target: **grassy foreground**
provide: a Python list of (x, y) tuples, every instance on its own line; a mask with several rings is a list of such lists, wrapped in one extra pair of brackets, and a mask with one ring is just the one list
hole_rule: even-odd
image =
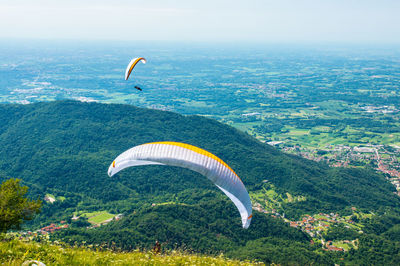
[(20, 265), (25, 262), (31, 260), (38, 260), (47, 265), (256, 265), (260, 265), (262, 263), (246, 262), (228, 259), (221, 256), (217, 257), (213, 257), (202, 255), (185, 254), (177, 251), (173, 251), (168, 254), (157, 255), (150, 252), (135, 251), (127, 252), (96, 251), (78, 247), (65, 247), (49, 244), (42, 244), (31, 242), (26, 243), (18, 240), (14, 240), (7, 242), (0, 242), (0, 265)]

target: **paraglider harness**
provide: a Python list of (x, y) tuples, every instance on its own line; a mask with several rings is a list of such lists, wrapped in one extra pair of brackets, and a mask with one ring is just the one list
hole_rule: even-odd
[(157, 254), (161, 252), (161, 243), (160, 245), (159, 241), (156, 241), (154, 246), (152, 250), (153, 252), (153, 253)]

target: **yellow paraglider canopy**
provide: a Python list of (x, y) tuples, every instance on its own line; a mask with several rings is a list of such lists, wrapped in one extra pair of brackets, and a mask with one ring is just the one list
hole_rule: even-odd
[(248, 193), (243, 183), (236, 173), (223, 161), (213, 154), (198, 147), (183, 143), (165, 141), (163, 142), (156, 142), (143, 144), (132, 148), (119, 155), (111, 164), (108, 171), (108, 175), (111, 176), (128, 167), (147, 165), (161, 165), (176, 166), (189, 169), (193, 171), (197, 172), (206, 177), (210, 180), (231, 199), (239, 211), (241, 216), (243, 228), (248, 228), (250, 224), (252, 216), (252, 204)]
[(135, 58), (131, 60), (126, 69), (125, 76), (125, 80), (129, 80), (128, 79), (132, 71), (137, 64), (141, 61), (145, 64), (147, 62), (145, 58), (141, 57), (137, 58)]

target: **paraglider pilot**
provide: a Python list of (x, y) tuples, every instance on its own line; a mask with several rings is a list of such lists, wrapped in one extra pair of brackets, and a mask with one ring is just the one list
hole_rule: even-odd
[(155, 244), (153, 248), (153, 251), (156, 255), (157, 254), (161, 252), (161, 245), (158, 240), (155, 242)]

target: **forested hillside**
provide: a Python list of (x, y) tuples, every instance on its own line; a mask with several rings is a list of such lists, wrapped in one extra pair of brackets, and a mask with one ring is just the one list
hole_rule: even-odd
[[(76, 213), (104, 210), (114, 214), (123, 213), (124, 219), (99, 228), (87, 230), (84, 223), (57, 234), (67, 242), (82, 241), (97, 243), (112, 241), (122, 248), (149, 247), (158, 239), (171, 248), (184, 246), (191, 250), (209, 253), (226, 252), (239, 258), (258, 257), (257, 253), (248, 253), (245, 247), (254, 245), (268, 249), (282, 245), (290, 245), (290, 257), (285, 249), (272, 262), (290, 263), (299, 262), (294, 254), (310, 254), (303, 263), (332, 262), (332, 258), (310, 244), (308, 235), (269, 215), (256, 212), (252, 224), (248, 230), (241, 229), (239, 215), (233, 204), (207, 179), (196, 173), (176, 167), (156, 166), (135, 167), (123, 171), (113, 178), (107, 177), (107, 168), (116, 156), (125, 150), (136, 145), (156, 141), (178, 141), (198, 146), (215, 154), (231, 166), (243, 181), (250, 193), (260, 191), (265, 181), (273, 185), (278, 193), (302, 197), (306, 200), (282, 202), (287, 218), (298, 218), (302, 215), (323, 212), (346, 212), (351, 206), (369, 212), (382, 213), (400, 207), (400, 200), (393, 192), (395, 188), (380, 175), (371, 170), (334, 168), (298, 157), (287, 155), (231, 127), (207, 118), (198, 116), (183, 116), (175, 113), (138, 108), (126, 105), (87, 103), (71, 101), (58, 101), (26, 105), (0, 104), (0, 178), (19, 177), (30, 187), (31, 196), (53, 194), (58, 201), (44, 206), (41, 214), (29, 226), (33, 228), (51, 222), (70, 219)], [(384, 232), (375, 233), (383, 236), (396, 223), (392, 223)]]
[(354, 169), (333, 169), (317, 163), (300, 158), (286, 155), (267, 145), (259, 142), (244, 133), (210, 119), (197, 116), (184, 116), (169, 112), (143, 109), (125, 105), (111, 105), (66, 101), (28, 105), (0, 105), (0, 135), (1, 155), (0, 168), (3, 176), (18, 176), (30, 183), (36, 184), (43, 193), (48, 189), (59, 189), (67, 192), (82, 193), (86, 196), (104, 201), (121, 200), (132, 196), (132, 193), (149, 194), (175, 193), (190, 188), (214, 188), (207, 180), (192, 172), (168, 167), (152, 166), (126, 170), (116, 179), (110, 179), (106, 173), (108, 166), (119, 153), (133, 146), (149, 142), (165, 140), (183, 142), (204, 148), (226, 161), (242, 179), (249, 190), (255, 189), (263, 180), (267, 179), (281, 189), (296, 194), (307, 195), (314, 201), (312, 205), (315, 209), (324, 208), (338, 209), (348, 205), (370, 208), (377, 208), (387, 206), (398, 206), (400, 200), (391, 193), (395, 189), (380, 176), (370, 171)]

